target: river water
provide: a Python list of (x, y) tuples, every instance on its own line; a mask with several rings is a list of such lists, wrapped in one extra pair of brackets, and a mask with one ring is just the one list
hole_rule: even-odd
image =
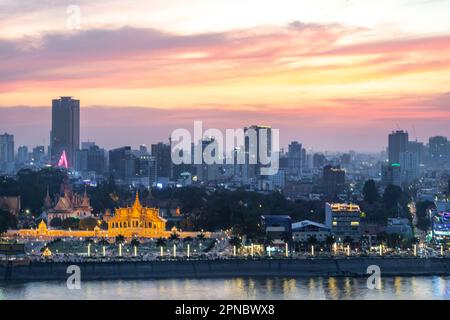
[(55, 281), (19, 283), (0, 283), (0, 300), (9, 299), (115, 299), (147, 299), (151, 300), (162, 299), (224, 299), (228, 300), (239, 299), (305, 299), (309, 300), (324, 299), (387, 299), (391, 300), (402, 299), (450, 299), (450, 277), (395, 277), (383, 278), (381, 289), (367, 289), (367, 278), (339, 278), (335, 277), (297, 278), (258, 278), (186, 279), (106, 281), (90, 281), (81, 283), (81, 289), (69, 290), (65, 282)]

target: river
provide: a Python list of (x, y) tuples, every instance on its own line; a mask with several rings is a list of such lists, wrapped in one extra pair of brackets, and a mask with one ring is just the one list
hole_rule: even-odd
[(343, 299), (366, 299), (370, 300), (383, 299), (393, 300), (402, 299), (450, 299), (450, 277), (435, 277), (387, 277), (382, 279), (381, 289), (368, 289), (366, 278), (315, 277), (311, 278), (287, 278), (283, 277), (259, 278), (227, 278), (193, 279), (140, 280), (86, 281), (81, 283), (81, 289), (69, 290), (65, 282), (57, 281), (17, 283), (10, 283), (0, 282), (0, 300), (19, 299), (43, 299), (47, 300), (60, 299), (70, 300), (115, 299), (146, 299), (150, 300), (163, 299), (223, 299), (227, 300), (240, 299), (305, 299), (309, 300), (326, 299), (338, 300)]

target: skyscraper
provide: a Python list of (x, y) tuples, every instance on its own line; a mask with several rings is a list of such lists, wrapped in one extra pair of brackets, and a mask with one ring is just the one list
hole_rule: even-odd
[(436, 136), (434, 137), (430, 137), (429, 140), (429, 150), (431, 163), (434, 165), (444, 165), (448, 163), (449, 156), (448, 153), (448, 141), (446, 137), (440, 136)]
[(171, 158), (171, 147), (169, 144), (165, 144), (161, 142), (151, 145), (151, 155), (156, 158), (157, 174), (158, 177), (170, 178), (171, 176), (172, 161)]
[[(270, 157), (272, 150), (272, 130), (271, 126), (257, 125), (253, 125), (248, 128), (246, 127), (244, 128), (245, 138), (245, 146), (246, 160), (245, 162), (248, 169), (247, 176), (249, 178), (255, 178), (260, 176), (262, 167), (267, 167), (268, 165), (262, 165), (261, 153), (265, 153), (267, 157)], [(261, 147), (265, 148), (265, 152), (261, 152), (260, 149)], [(264, 133), (267, 136), (263, 136)]]
[(52, 118), (51, 141), (51, 159), (54, 164), (59, 159), (64, 151), (65, 151), (70, 167), (74, 167), (76, 149), (77, 151), (79, 149), (80, 141), (80, 101), (72, 99), (71, 97), (62, 97), (59, 99), (54, 99), (52, 102)]
[(9, 171), (9, 167), (13, 164), (14, 160), (14, 136), (6, 133), (2, 134), (4, 135), (0, 135), (0, 167), (4, 169), (2, 170)]
[(389, 140), (388, 151), (389, 163), (392, 164), (396, 164), (400, 163), (400, 154), (407, 151), (408, 143), (408, 132), (402, 130), (398, 130), (389, 134)]
[(332, 199), (336, 198), (339, 194), (344, 192), (345, 186), (345, 178), (346, 174), (345, 170), (338, 166), (327, 165), (323, 169), (323, 184), (324, 192), (326, 193), (327, 197)]
[(289, 144), (288, 151), (288, 165), (289, 175), (295, 180), (296, 180), (300, 179), (301, 175), (302, 163), (302, 144), (296, 141), (294, 141)]
[(18, 163), (22, 164), (28, 161), (29, 157), (28, 151), (28, 147), (26, 146), (19, 146), (17, 155), (17, 159)]

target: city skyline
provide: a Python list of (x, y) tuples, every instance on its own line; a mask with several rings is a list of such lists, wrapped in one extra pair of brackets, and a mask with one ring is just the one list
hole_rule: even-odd
[[(324, 1), (320, 4), (287, 0), (280, 3), (262, 3), (254, 1), (234, 1), (212, 5), (202, 0), (185, 3), (181, 1), (137, 1), (132, 5), (113, 0), (93, 4), (87, 1), (43, 1), (38, 5), (8, 0), (1, 3), (0, 54), (6, 63), (1, 66), (0, 99), (1, 129), (15, 135), (18, 144), (26, 144), (27, 139), (34, 139), (33, 145), (48, 144), (48, 133), (43, 130), (48, 124), (46, 109), (39, 113), (39, 107), (50, 108), (49, 100), (57, 96), (73, 96), (82, 101), (82, 140), (91, 139), (108, 148), (117, 147), (139, 135), (144, 138), (136, 144), (165, 141), (174, 128), (190, 126), (194, 120), (203, 120), (208, 127), (223, 128), (242, 127), (251, 123), (267, 124), (280, 129), (282, 146), (295, 139), (321, 150), (340, 151), (380, 151), (386, 146), (385, 135), (394, 129), (408, 130), (412, 137), (424, 141), (430, 136), (450, 136), (450, 130), (446, 124), (450, 120), (448, 83), (450, 79), (450, 64), (447, 53), (450, 48), (450, 23), (446, 14), (450, 5), (447, 1), (384, 1), (376, 4), (370, 1)], [(69, 5), (78, 5), (81, 13), (79, 30), (67, 27)], [(31, 122), (28, 116), (36, 112)], [(20, 108), (16, 106), (28, 106), (32, 109)]]

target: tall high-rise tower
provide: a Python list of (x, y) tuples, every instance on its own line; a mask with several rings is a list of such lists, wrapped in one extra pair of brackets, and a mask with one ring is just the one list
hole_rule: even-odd
[(1, 171), (1, 166), (11, 165), (14, 161), (14, 136), (6, 133), (0, 135), (0, 169)]
[(389, 143), (388, 149), (389, 155), (389, 163), (392, 164), (399, 164), (400, 162), (400, 154), (407, 151), (408, 143), (408, 132), (402, 130), (400, 131), (396, 131), (389, 134), (389, 139), (388, 143)]
[(69, 167), (74, 167), (76, 149), (77, 151), (79, 149), (80, 141), (80, 101), (72, 99), (71, 97), (60, 97), (62, 98), (52, 100), (52, 114), (51, 149), (51, 159), (53, 163), (56, 163), (63, 153), (65, 151)]

